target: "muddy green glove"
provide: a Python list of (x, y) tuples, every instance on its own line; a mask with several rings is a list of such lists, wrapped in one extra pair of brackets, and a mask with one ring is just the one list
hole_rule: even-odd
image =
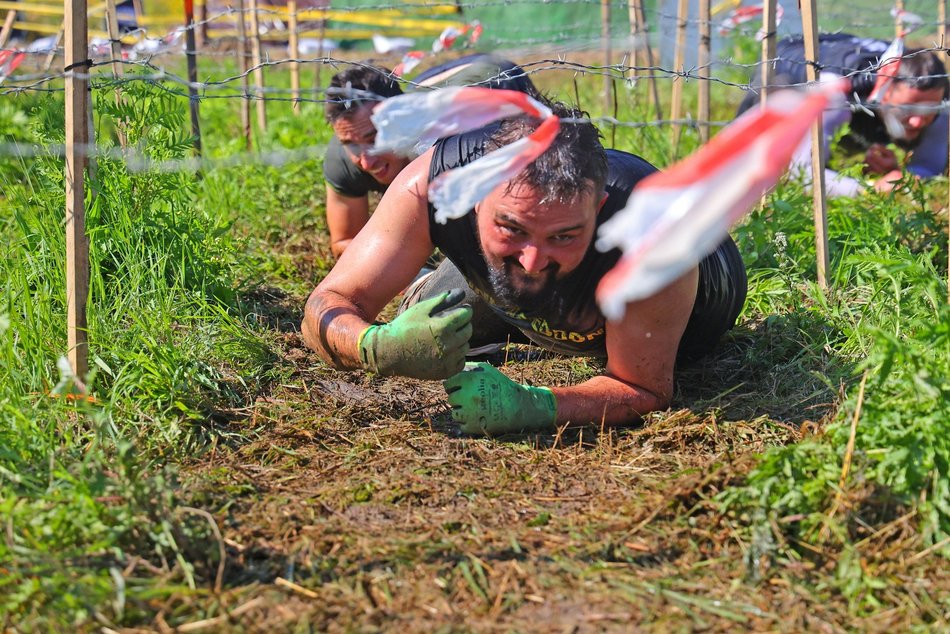
[(437, 296), (414, 304), (387, 324), (370, 326), (360, 334), (357, 345), (361, 364), (367, 370), (384, 375), (397, 375), (422, 379), (442, 379), (453, 375), (463, 368), (472, 332), (471, 319), (473, 310), (467, 305), (459, 305), (464, 298), (463, 290), (453, 289)]
[(556, 420), (556, 398), (550, 389), (543, 387), (532, 387), (515, 382), (487, 363), (466, 363), (462, 372), (444, 381), (449, 403), (453, 409), (453, 418), (462, 423), (461, 430), (467, 433), (493, 435), (553, 428)]

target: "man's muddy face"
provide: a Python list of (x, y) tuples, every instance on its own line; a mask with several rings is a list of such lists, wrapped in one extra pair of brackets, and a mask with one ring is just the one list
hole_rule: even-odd
[(513, 307), (529, 311), (546, 303), (551, 297), (557, 282), (581, 264), (593, 237), (600, 197), (590, 192), (580, 192), (568, 201), (548, 201), (529, 185), (518, 183), (510, 186), (506, 183), (498, 187), (476, 207), (476, 219), (481, 249), (489, 270), (490, 282), (498, 299)]
[(943, 88), (934, 88), (922, 90), (905, 83), (895, 83), (887, 91), (882, 100), (880, 108), (881, 116), (890, 137), (895, 141), (915, 141), (936, 118), (938, 112), (937, 107), (941, 104), (943, 96)]

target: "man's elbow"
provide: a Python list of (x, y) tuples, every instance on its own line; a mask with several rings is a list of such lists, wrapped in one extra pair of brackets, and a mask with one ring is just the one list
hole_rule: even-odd
[(352, 238), (346, 238), (331, 241), (331, 250), (332, 254), (335, 259), (339, 259), (345, 250), (349, 245), (352, 241)]

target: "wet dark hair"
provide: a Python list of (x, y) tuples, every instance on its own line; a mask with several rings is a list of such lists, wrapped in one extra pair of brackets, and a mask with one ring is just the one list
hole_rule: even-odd
[[(349, 116), (365, 104), (373, 104), (386, 98), (403, 94), (401, 88), (391, 71), (383, 67), (363, 66), (355, 66), (338, 73), (332, 77), (327, 91), (328, 100), (325, 105), (326, 120), (331, 124), (337, 120)], [(363, 91), (372, 95), (351, 94), (351, 91)]]
[(902, 57), (900, 66), (894, 78), (895, 83), (905, 84), (922, 91), (930, 90), (936, 88), (942, 88), (944, 100), (950, 95), (950, 81), (948, 81), (947, 70), (940, 58), (930, 50), (918, 49), (908, 49)]
[[(583, 191), (598, 194), (603, 190), (607, 179), (608, 165), (606, 153), (600, 141), (601, 135), (597, 128), (588, 121), (565, 121), (565, 119), (588, 119), (587, 113), (557, 102), (545, 101), (561, 120), (560, 129), (552, 145), (515, 178), (512, 183), (526, 184), (544, 194), (545, 198), (559, 200), (570, 200)], [(486, 151), (497, 149), (532, 134), (542, 121), (526, 114), (502, 121), (487, 143)]]

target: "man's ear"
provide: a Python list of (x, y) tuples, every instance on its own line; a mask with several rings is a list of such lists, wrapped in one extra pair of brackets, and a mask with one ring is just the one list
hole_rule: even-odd
[(599, 202), (597, 206), (597, 213), (600, 213), (609, 197), (609, 195), (606, 191), (603, 191)]

